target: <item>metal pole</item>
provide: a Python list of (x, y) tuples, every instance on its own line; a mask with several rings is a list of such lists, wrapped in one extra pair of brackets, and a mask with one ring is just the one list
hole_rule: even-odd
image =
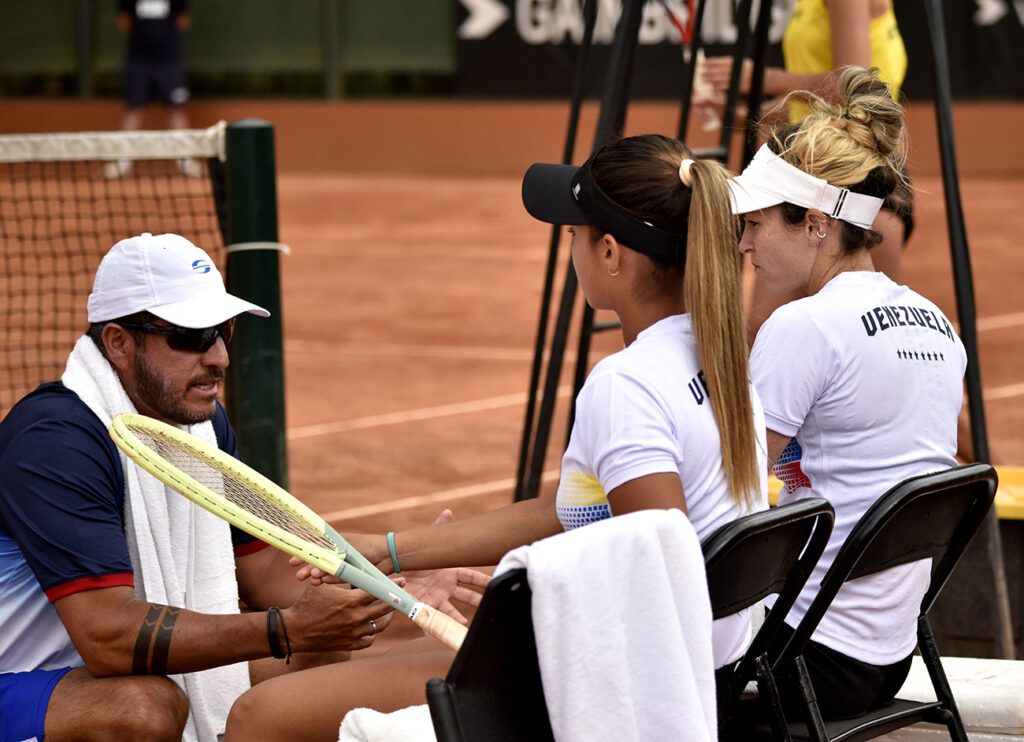
[[(952, 121), (952, 99), (942, 0), (926, 0), (926, 15), (931, 40), (936, 112), (948, 225), (961, 338), (968, 357), (966, 380), (972, 439), (976, 461), (988, 463), (989, 453), (981, 383), (972, 272), (960, 194)], [(1000, 658), (1013, 659), (1015, 655), (1013, 632), (998, 519), (994, 507), (990, 511), (983, 531), (992, 573), (995, 608), (996, 650)]]
[[(531, 448), (536, 449), (536, 434), (534, 430), (534, 417), (537, 404), (536, 400), (547, 337), (547, 331), (561, 229), (556, 225), (551, 231), (548, 257), (542, 294), (541, 307), (534, 352), (514, 495), (516, 501), (532, 498), (538, 494), (540, 474), (543, 468), (544, 450), (547, 442), (546, 433), (540, 456), (541, 466), (537, 469), (536, 478), (531, 474), (530, 482), (536, 480), (535, 490), (527, 480), (527, 471), (531, 457)], [(570, 164), (573, 158), (580, 114), (584, 94), (594, 29), (596, 24), (597, 0), (585, 0), (583, 11), (585, 25), (572, 90), (568, 128), (562, 156), (562, 164)], [(562, 357), (558, 355), (558, 369), (553, 386), (546, 386), (542, 409), (548, 409), (547, 417), (543, 413), (537, 423), (537, 430), (550, 428), (554, 405), (545, 405), (548, 394), (557, 395), (557, 381), (560, 374)], [(553, 354), (548, 363), (555, 363)]]
[(338, 17), (337, 0), (321, 0), (322, 51), (324, 75), (324, 96), (328, 99), (337, 99), (339, 95), (339, 66), (337, 37)]
[(91, 98), (94, 94), (94, 90), (92, 70), (92, 34), (91, 21), (92, 15), (91, 0), (77, 0), (74, 6), (75, 48), (75, 58), (78, 86), (78, 97), (83, 98)]
[[(238, 317), (230, 366), (227, 372), (227, 404), (229, 417), (236, 430), (240, 453), (249, 464), (272, 480), (287, 488), (287, 458), (285, 432), (284, 376), (279, 251), (272, 249), (229, 252), (227, 262), (227, 286), (229, 291), (269, 310), (272, 316), (264, 319), (245, 314)], [(253, 242), (278, 243), (278, 230), (273, 126), (265, 121), (250, 119), (230, 124), (227, 129), (226, 185), (228, 209), (225, 240), (228, 245)]]
[[(645, 0), (625, 0), (617, 28), (609, 64), (610, 73), (606, 79), (593, 150), (597, 150), (622, 131), (624, 125), (634, 59), (639, 40), (639, 34)], [(575, 419), (576, 399), (586, 379), (591, 340), (594, 329), (594, 309), (586, 302), (583, 309), (568, 424), (570, 432)]]
[(556, 327), (552, 340), (551, 352), (547, 370), (544, 396), (541, 404), (540, 419), (544, 424), (538, 424), (526, 486), (519, 499), (530, 499), (538, 496), (557, 395), (557, 389), (566, 347), (570, 320), (578, 286), (576, 274), (570, 261), (566, 271)]
[(739, 98), (739, 86), (743, 62), (749, 42), (750, 32), (750, 18), (753, 0), (740, 0), (736, 9), (735, 22), (737, 33), (737, 39), (733, 54), (733, 62), (722, 120), (719, 147), (722, 157), (723, 164), (727, 163), (734, 127), (737, 106)]
[[(640, 25), (644, 0), (625, 0), (613, 44), (595, 139), (594, 150), (601, 146), (622, 129), (635, 49), (638, 43)], [(537, 496), (549, 437), (558, 382), (564, 356), (570, 319), (578, 285), (571, 263), (567, 269), (556, 329), (549, 358), (545, 390), (525, 488), (517, 494), (517, 499), (528, 499)], [(593, 330), (592, 313), (581, 328), (581, 338), (577, 356), (577, 366), (573, 405), (578, 387), (582, 385), (581, 366), (585, 377), (590, 334)], [(571, 429), (573, 418), (571, 409), (569, 423)]]
[[(689, 122), (692, 106), (692, 99), (693, 81), (696, 68), (697, 53), (702, 48), (701, 31), (706, 3), (705, 0), (696, 0), (692, 22), (692, 36), (690, 46), (691, 51), (689, 61), (684, 60), (683, 83), (680, 93), (681, 99), (680, 117), (677, 129), (677, 139), (686, 143)], [(687, 24), (691, 23), (691, 19), (687, 18)]]
[(594, 151), (604, 145), (616, 134), (622, 131), (624, 123), (634, 59), (639, 37), (639, 32), (645, 0), (624, 0), (609, 61), (609, 72), (603, 93), (600, 113), (594, 143)]
[(758, 15), (754, 36), (753, 67), (747, 101), (748, 105), (747, 121), (745, 127), (745, 143), (742, 162), (739, 169), (742, 171), (752, 160), (756, 152), (758, 139), (761, 108), (764, 97), (763, 82), (771, 20), (772, 0), (760, 0)]

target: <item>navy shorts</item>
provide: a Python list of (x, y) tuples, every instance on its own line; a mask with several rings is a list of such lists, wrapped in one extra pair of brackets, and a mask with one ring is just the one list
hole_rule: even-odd
[(0, 674), (0, 742), (21, 742), (25, 740), (43, 740), (47, 707), (53, 691), (57, 683), (71, 668), (64, 668), (56, 670), (38, 670), (27, 672)]
[(157, 100), (164, 105), (181, 105), (188, 101), (189, 95), (183, 65), (179, 62), (164, 62), (156, 63), (134, 60), (129, 60), (125, 69), (124, 88), (124, 99), (129, 107), (140, 107)]

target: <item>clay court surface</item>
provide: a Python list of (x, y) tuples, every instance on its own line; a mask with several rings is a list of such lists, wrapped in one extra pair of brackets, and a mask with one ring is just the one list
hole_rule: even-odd
[[(283, 260), (288, 426), (291, 490), (343, 529), (380, 531), (429, 522), (443, 506), (451, 507), (458, 517), (511, 501), (548, 247), (549, 228), (530, 219), (521, 207), (518, 173), (462, 176), (463, 166), (454, 161), (450, 171), (407, 175), (362, 171), (349, 174), (290, 170), (283, 145), (279, 182), (281, 237), (294, 251)], [(1013, 171), (965, 175), (961, 185), (976, 282), (982, 364), (991, 446), (1012, 463), (1024, 463), (1024, 299), (1019, 235), (1024, 234), (1024, 174)], [(906, 282), (937, 302), (952, 319), (956, 316), (942, 189), (930, 151), (917, 152), (917, 228), (905, 260)], [(558, 423), (549, 456), (547, 488), (552, 490), (565, 426)], [(596, 336), (592, 360), (615, 350), (620, 339), (609, 333)], [(536, 159), (559, 159), (558, 130), (547, 155), (525, 151), (521, 169)], [(437, 149), (452, 140), (453, 158), (462, 156), (454, 138), (439, 135), (426, 158), (442, 158)], [(921, 150), (934, 146), (933, 122), (924, 118)], [(961, 152), (978, 136), (981, 132), (958, 131)], [(572, 380), (564, 374), (565, 393)], [(564, 415), (567, 396), (558, 407)]]
[[(561, 103), (437, 104), (195, 103), (194, 126), (258, 115), (276, 124), (280, 236), (293, 252), (282, 258), (290, 489), (341, 529), (383, 531), (428, 522), (445, 506), (458, 517), (509, 502), (516, 469), (550, 230), (528, 218), (520, 203), (519, 176), (532, 161), (560, 159), (567, 106)], [(1007, 461), (1024, 465), (1024, 296), (1020, 240), (1024, 232), (1024, 155), (1013, 134), (1020, 130), (1023, 106), (958, 105), (957, 130), (962, 192), (976, 284), (984, 386), (991, 445)], [(918, 106), (911, 119), (918, 225), (904, 262), (906, 282), (937, 302), (952, 319), (956, 317), (941, 181), (938, 177), (934, 119), (929, 109)], [(2, 132), (116, 128), (118, 104), (114, 102), (7, 105), (0, 122)], [(657, 104), (632, 108), (626, 132), (674, 131), (674, 108)], [(565, 430), (559, 421), (552, 439), (546, 487), (552, 490)], [(577, 152), (589, 149), (596, 112), (592, 105), (584, 117)], [(610, 332), (596, 337), (592, 361), (616, 348), (620, 340)], [(564, 417), (567, 395), (558, 407)]]
[[(291, 490), (344, 529), (385, 529), (426, 522), (443, 506), (451, 506), (458, 516), (509, 502), (521, 431), (547, 251), (548, 228), (533, 222), (521, 209), (518, 178), (382, 177), (281, 174), (279, 184), (282, 239), (294, 249), (283, 265)], [(1024, 462), (1024, 375), (1021, 364), (1024, 324), (1019, 235), (1024, 233), (1024, 182), (974, 177), (962, 185), (972, 249), (991, 446), (1014, 463)], [(906, 283), (932, 298), (953, 318), (955, 310), (939, 180), (921, 177), (917, 228), (906, 259)], [(618, 339), (608, 333), (596, 339), (594, 358), (615, 349)], [(554, 450), (548, 468), (558, 468)]]

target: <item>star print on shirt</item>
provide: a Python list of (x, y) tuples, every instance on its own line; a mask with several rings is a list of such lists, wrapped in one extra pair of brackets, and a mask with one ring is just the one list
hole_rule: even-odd
[(930, 361), (935, 362), (940, 361), (944, 361), (945, 357), (944, 353), (936, 351), (915, 351), (903, 349), (897, 349), (897, 357), (900, 359), (911, 360)]

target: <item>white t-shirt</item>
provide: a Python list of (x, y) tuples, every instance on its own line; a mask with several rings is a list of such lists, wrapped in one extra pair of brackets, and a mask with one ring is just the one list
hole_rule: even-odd
[[(775, 311), (758, 333), (751, 356), (751, 374), (762, 400), (768, 429), (795, 438), (775, 463), (776, 476), (784, 483), (780, 504), (808, 497), (826, 497), (836, 510), (836, 523), (828, 546), (786, 621), (793, 627), (802, 619), (824, 575), (856, 522), (883, 493), (904, 479), (955, 465), (957, 419), (962, 401), (966, 351), (947, 318), (932, 302), (878, 272), (843, 272), (814, 295), (788, 304)], [(813, 635), (814, 640), (848, 656), (870, 664), (887, 665), (907, 657), (916, 647), (916, 617), (929, 580), (930, 560), (923, 560), (850, 581), (843, 586)]]
[[(678, 472), (683, 486), (687, 514), (698, 536), (702, 539), (719, 527), (747, 513), (731, 499), (722, 465), (719, 434), (705, 387), (689, 315), (669, 316), (646, 329), (625, 349), (597, 363), (578, 396), (575, 422), (567, 450), (563, 456), (557, 500), (558, 517), (566, 530), (613, 516), (606, 493), (627, 482), (650, 474)], [(713, 627), (714, 657), (717, 668), (740, 657), (750, 640), (750, 609), (715, 621)], [(758, 471), (767, 472), (764, 420), (754, 386), (750, 386), (757, 436)], [(754, 511), (767, 508), (767, 479), (763, 475)]]

